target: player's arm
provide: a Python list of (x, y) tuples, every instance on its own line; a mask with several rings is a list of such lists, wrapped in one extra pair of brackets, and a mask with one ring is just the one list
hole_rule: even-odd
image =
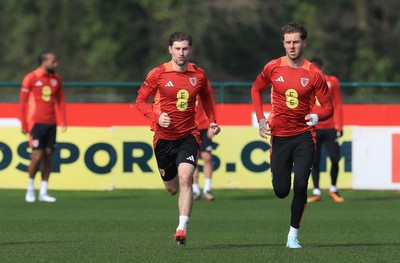
[(343, 115), (342, 102), (342, 98), (341, 89), (339, 81), (336, 77), (333, 77), (331, 81), (332, 84), (331, 89), (333, 88), (332, 99), (334, 106), (334, 117), (336, 129), (338, 133), (339, 138), (343, 135)]
[(307, 115), (305, 118), (307, 125), (312, 126), (316, 125), (319, 121), (323, 121), (328, 119), (333, 116), (334, 110), (330, 93), (329, 88), (324, 78), (321, 73), (317, 73), (315, 81), (315, 95), (320, 103), (321, 107), (315, 107), (314, 109), (315, 111)]
[(23, 134), (27, 134), (28, 132), (27, 112), (29, 96), (31, 91), (31, 75), (29, 74), (23, 79), (20, 94), (20, 112), (21, 130)]
[[(155, 74), (153, 69), (153, 71), (151, 71), (146, 79), (142, 84), (139, 90), (138, 89), (138, 93), (135, 104), (137, 109), (147, 118), (153, 122), (155, 123), (159, 123), (160, 115), (157, 114), (153, 111), (153, 109), (152, 105), (148, 102), (155, 94), (157, 90), (157, 83)], [(161, 114), (162, 118), (164, 114)]]
[(271, 130), (269, 126), (268, 122), (264, 114), (263, 108), (262, 97), (262, 92), (269, 86), (271, 82), (270, 80), (263, 71), (259, 75), (256, 79), (252, 86), (251, 93), (252, 102), (256, 115), (259, 125), (259, 135), (264, 138), (267, 138), (267, 136), (271, 135)]
[[(217, 117), (216, 110), (215, 106), (216, 105), (215, 100), (215, 98), (213, 92), (212, 86), (209, 80), (207, 80), (207, 87), (209, 91), (210, 96), (210, 100), (211, 98), (214, 109), (214, 114), (215, 120)], [(214, 129), (210, 127), (209, 126), (207, 133), (207, 137), (211, 139), (215, 134), (216, 136)], [(199, 105), (200, 106), (201, 104), (201, 110), (205, 111), (204, 110), (200, 100)], [(200, 107), (196, 108), (199, 109), (199, 108)], [(210, 120), (209, 123), (211, 123)]]
[(57, 101), (58, 107), (60, 114), (60, 123), (62, 131), (65, 132), (67, 129), (67, 123), (66, 110), (65, 95), (63, 90), (63, 86), (61, 80), (60, 81), (60, 89), (58, 90), (58, 94)]
[(200, 90), (199, 94), (203, 108), (206, 113), (208, 120), (209, 118), (210, 125), (209, 127), (212, 131), (214, 135), (217, 135), (220, 131), (221, 130), (216, 121), (214, 107), (214, 101), (211, 88), (210, 89), (211, 85), (210, 86), (207, 77), (206, 80), (206, 85)]

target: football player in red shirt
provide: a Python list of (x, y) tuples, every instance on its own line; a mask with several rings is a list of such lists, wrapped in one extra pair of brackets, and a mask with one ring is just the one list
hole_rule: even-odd
[[(271, 161), (272, 182), (275, 193), (279, 198), (284, 198), (289, 195), (291, 187), (291, 173), (294, 172), (293, 198), (291, 208), (291, 214), (290, 227), (286, 246), (290, 248), (302, 248), (298, 239), (298, 232), (301, 220), (307, 201), (307, 186), (315, 154), (315, 126), (319, 120), (326, 120), (334, 114), (328, 86), (321, 71), (314, 65), (304, 58), (304, 50), (307, 40), (307, 32), (303, 25), (291, 22), (282, 28), (281, 35), (286, 55), (277, 59), (268, 62), (253, 84), (251, 92), (252, 100), (259, 123), (259, 135), (264, 138), (271, 136)], [(262, 103), (262, 93), (271, 83), (271, 98), (272, 110), (267, 120), (264, 115)], [(321, 106), (318, 110), (312, 111), (314, 97), (318, 98)]]
[[(331, 184), (328, 196), (336, 202), (344, 202), (344, 198), (339, 195), (336, 185), (338, 176), (340, 153), (340, 148), (337, 139), (343, 135), (342, 98), (339, 80), (334, 76), (328, 75), (324, 75), (330, 90), (332, 100), (334, 107), (334, 116), (324, 121), (318, 123), (316, 127), (316, 136), (317, 140), (316, 149), (316, 156), (312, 170), (312, 176), (314, 187), (312, 196), (308, 198), (308, 203), (312, 202), (321, 201), (321, 191), (319, 188), (319, 181), (320, 171), (319, 166), (321, 159), (321, 146), (324, 144), (331, 161), (331, 168), (330, 172), (331, 180)], [(317, 57), (313, 57), (310, 61), (321, 70), (323, 70), (323, 60)], [(314, 107), (321, 107), (317, 100)]]
[[(136, 101), (136, 107), (143, 115), (152, 121), (151, 127), (155, 134), (153, 144), (158, 167), (161, 177), (168, 192), (172, 195), (179, 193), (179, 223), (174, 238), (177, 243), (184, 245), (186, 241), (186, 233), (193, 202), (193, 194), (192, 187), (194, 170), (196, 168), (201, 141), (195, 117), (196, 111), (196, 99), (199, 95), (210, 123), (213, 134), (218, 134), (220, 129), (215, 120), (213, 103), (208, 86), (208, 80), (206, 74), (201, 68), (188, 63), (191, 52), (192, 38), (187, 32), (175, 32), (169, 38), (169, 49), (172, 59), (150, 71), (146, 79), (140, 87)], [(153, 97), (153, 105), (147, 102)]]
[(30, 134), (30, 146), (32, 149), (31, 162), (28, 168), (29, 175), (27, 192), (25, 198), (27, 202), (36, 202), (34, 183), (34, 179), (40, 163), (41, 163), (41, 170), (42, 180), (38, 200), (45, 202), (55, 202), (57, 199), (49, 195), (47, 191), (51, 168), (51, 160), (53, 151), (56, 141), (56, 106), (59, 107), (62, 130), (66, 131), (66, 116), (64, 95), (61, 77), (57, 74), (55, 74), (55, 70), (58, 64), (55, 54), (48, 51), (44, 51), (39, 56), (39, 67), (25, 76), (23, 80), (20, 95), (21, 122), (23, 134)]

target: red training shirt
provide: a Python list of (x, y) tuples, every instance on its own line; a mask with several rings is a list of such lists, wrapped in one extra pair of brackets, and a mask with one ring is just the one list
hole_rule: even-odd
[(47, 73), (40, 67), (24, 76), (20, 92), (20, 114), (22, 129), (30, 132), (35, 123), (48, 124), (56, 124), (56, 105), (57, 103), (60, 111), (61, 125), (66, 125), (66, 120), (65, 97), (64, 95), (61, 77), (57, 74)]
[[(172, 60), (157, 67), (149, 72), (148, 76), (139, 89), (136, 104), (137, 109), (146, 117), (152, 121), (151, 129), (155, 132), (154, 146), (158, 138), (169, 140), (176, 140), (184, 137), (190, 134), (194, 135), (199, 143), (201, 143), (195, 117), (196, 111), (196, 98), (198, 94), (210, 122), (216, 122), (214, 112), (213, 101), (210, 99), (211, 95), (207, 86), (208, 80), (205, 73), (200, 67), (189, 64), (186, 72), (178, 72), (173, 69)], [(158, 123), (159, 117), (163, 112), (167, 113), (171, 120), (169, 127), (163, 128)], [(153, 104), (147, 103), (151, 97), (155, 98)]]
[[(329, 88), (331, 95), (332, 102), (334, 106), (334, 116), (324, 121), (319, 122), (316, 126), (317, 129), (335, 129), (338, 131), (342, 132), (343, 130), (343, 117), (342, 102), (342, 98), (339, 80), (334, 76), (326, 75), (324, 75), (325, 78)], [(314, 109), (319, 109), (316, 107), (320, 107), (320, 103), (317, 99), (315, 104)]]
[[(288, 58), (285, 56), (280, 58), (273, 60), (266, 64), (264, 68), (255, 81), (251, 89), (252, 100), (258, 121), (265, 118), (262, 106), (262, 92), (272, 83), (271, 94), (271, 99), (272, 109), (268, 121), (273, 136), (294, 136), (309, 130), (311, 131), (315, 130), (315, 126), (308, 126), (304, 119), (307, 114), (316, 113), (321, 121), (328, 119), (333, 115), (333, 106), (331, 101), (329, 89), (321, 71), (306, 59), (300, 68), (293, 68), (288, 65)], [(312, 112), (313, 101), (316, 96), (319, 100), (321, 107)]]

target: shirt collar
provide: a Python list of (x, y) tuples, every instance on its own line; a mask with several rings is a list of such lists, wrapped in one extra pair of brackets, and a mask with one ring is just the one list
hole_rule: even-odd
[[(164, 64), (165, 66), (166, 72), (172, 72), (176, 70), (173, 69), (173, 65), (172, 63), (174, 62), (170, 61)], [(194, 67), (191, 63), (188, 63), (187, 71), (193, 72), (197, 72), (196, 71)]]

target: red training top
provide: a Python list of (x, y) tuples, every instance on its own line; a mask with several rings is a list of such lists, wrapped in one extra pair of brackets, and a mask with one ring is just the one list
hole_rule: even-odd
[[(288, 65), (288, 58), (285, 56), (280, 58), (273, 60), (266, 64), (264, 68), (255, 81), (251, 89), (252, 100), (258, 121), (265, 118), (262, 106), (262, 93), (272, 82), (271, 95), (271, 99), (272, 109), (268, 119), (268, 123), (271, 129), (273, 136), (294, 136), (309, 130), (311, 131), (315, 130), (315, 126), (308, 126), (304, 119), (307, 114), (314, 113), (318, 115), (320, 121), (326, 120), (333, 115), (333, 106), (331, 101), (329, 89), (321, 71), (306, 59), (300, 68), (293, 68)], [(317, 97), (321, 105), (318, 109), (312, 110), (314, 104), (313, 99)]]
[(57, 74), (47, 73), (40, 67), (35, 70), (27, 74), (23, 79), (20, 94), (20, 104), (21, 114), (20, 118), (22, 127), (23, 130), (30, 131), (35, 123), (48, 124), (56, 124), (56, 110), (55, 106), (57, 103), (60, 111), (61, 125), (66, 125), (66, 120), (65, 97), (64, 95), (61, 77)]
[[(331, 95), (332, 102), (334, 106), (334, 116), (324, 121), (319, 122), (316, 126), (317, 129), (335, 129), (338, 131), (342, 132), (343, 130), (343, 117), (342, 102), (342, 98), (339, 80), (334, 76), (324, 75), (325, 78), (327, 82)], [(320, 105), (319, 101), (316, 98), (315, 107), (313, 108), (317, 110)]]
[[(199, 94), (203, 106), (210, 122), (216, 122), (214, 112), (213, 101), (209, 99), (211, 96), (209, 88), (207, 86), (208, 80), (205, 73), (200, 67), (189, 64), (186, 72), (178, 72), (173, 69), (172, 60), (157, 67), (149, 72), (148, 76), (139, 89), (136, 104), (137, 109), (146, 117), (152, 121), (151, 129), (155, 132), (154, 143), (155, 145), (158, 138), (169, 140), (176, 140), (184, 137), (190, 134), (194, 135), (200, 144), (201, 143), (195, 117), (196, 111), (196, 98)], [(158, 123), (159, 117), (163, 113), (167, 113), (171, 120), (169, 127), (161, 127)], [(155, 98), (153, 104), (147, 103), (151, 97)]]

